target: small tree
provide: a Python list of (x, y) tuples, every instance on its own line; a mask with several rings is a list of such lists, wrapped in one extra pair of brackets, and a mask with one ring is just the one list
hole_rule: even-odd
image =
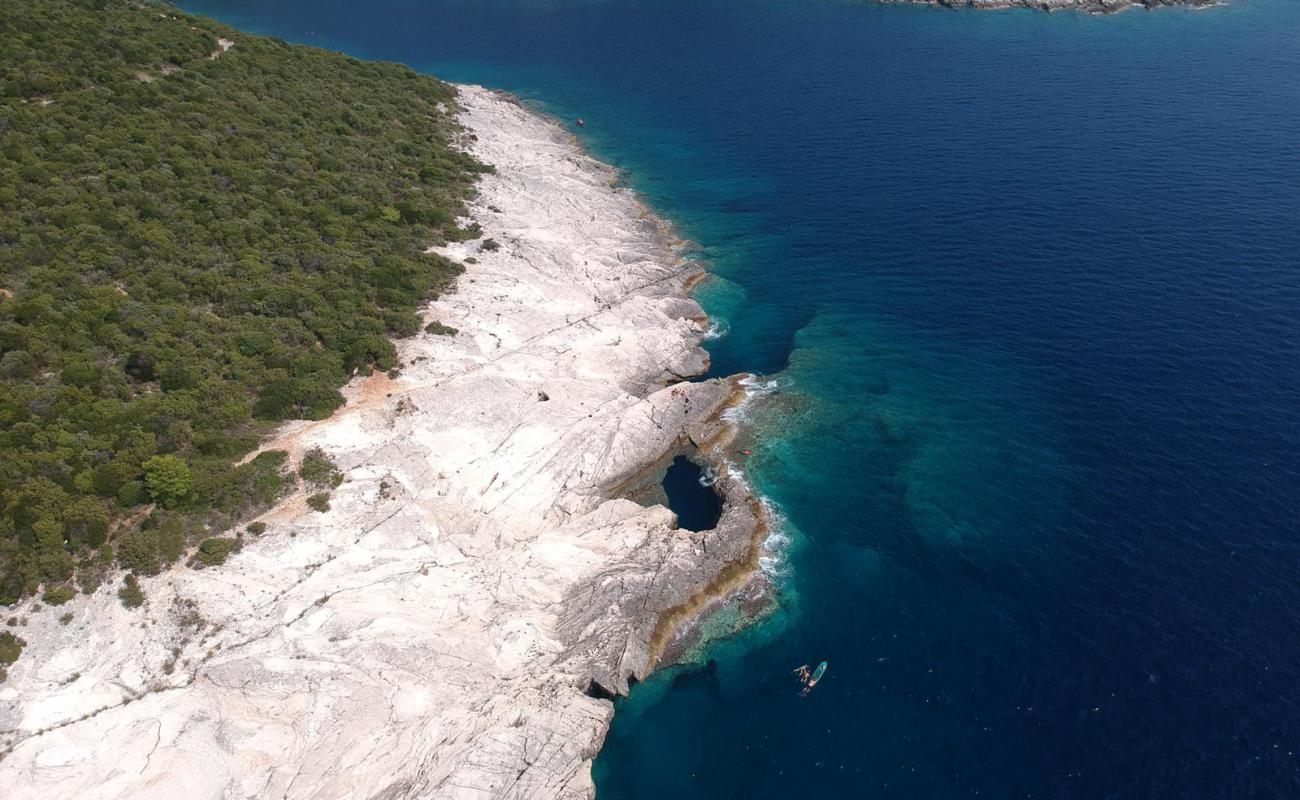
[(114, 540), (117, 546), (117, 559), (120, 566), (126, 570), (147, 575), (156, 575), (162, 570), (159, 558), (158, 533), (157, 528), (129, 531), (119, 534)]
[(187, 499), (193, 494), (195, 487), (195, 479), (187, 463), (174, 455), (159, 455), (144, 461), (145, 485), (152, 497), (167, 507)]
[(123, 585), (119, 591), (118, 596), (124, 607), (130, 609), (139, 607), (144, 604), (145, 598), (137, 580), (134, 575), (128, 574), (125, 578)]
[(203, 540), (200, 544), (196, 556), (198, 562), (206, 566), (216, 566), (224, 563), (232, 550), (236, 549), (236, 541), (231, 538), (214, 537)]
[(309, 506), (318, 512), (322, 513), (327, 512), (330, 508), (330, 493), (322, 492), (310, 496), (307, 501)]
[(95, 549), (104, 543), (109, 526), (109, 517), (102, 503), (94, 497), (82, 497), (72, 503), (65, 512), (66, 535), (70, 541), (77, 544), (83, 544)]
[(23, 648), (26, 644), (26, 641), (8, 631), (0, 632), (0, 664), (13, 664), (19, 657)]
[(73, 569), (73, 560), (64, 547), (64, 526), (54, 518), (42, 517), (32, 525), (41, 577), (47, 581), (61, 581), (71, 576)]
[(147, 495), (144, 484), (140, 481), (126, 481), (119, 489), (116, 494), (118, 506), (122, 508), (130, 508), (140, 505), (146, 501)]
[(319, 448), (314, 448), (305, 454), (300, 465), (299, 472), (300, 477), (311, 486), (320, 488), (327, 487), (337, 487), (343, 480), (343, 476), (328, 455)]
[(190, 537), (185, 518), (172, 516), (162, 519), (157, 526), (158, 555), (161, 563), (165, 565), (174, 563), (180, 559), (188, 544)]
[(71, 600), (75, 595), (75, 590), (67, 586), (59, 586), (47, 589), (44, 594), (42, 599), (49, 605), (54, 606), (59, 606), (64, 604)]

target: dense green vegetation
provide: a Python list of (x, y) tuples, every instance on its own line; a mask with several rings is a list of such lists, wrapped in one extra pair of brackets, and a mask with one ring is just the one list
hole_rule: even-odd
[[(295, 481), (278, 452), (235, 465), (279, 419), (328, 416), (342, 401), (338, 388), (355, 372), (396, 367), (392, 338), (419, 330), (418, 306), (455, 278), (454, 264), (421, 251), (440, 240), (478, 235), (454, 226), (480, 166), (449, 145), (457, 130), (446, 110), (452, 88), (398, 65), (373, 63), (245, 34), (157, 3), (122, 0), (19, 0), (0, 4), (0, 381), (0, 603), (45, 589), (61, 601), (71, 585), (93, 588), (114, 560), (133, 572), (153, 575), (201, 539), (200, 564), (220, 563), (233, 546), (211, 535), (277, 498)], [(128, 606), (140, 603), (134, 580), (120, 592)]]

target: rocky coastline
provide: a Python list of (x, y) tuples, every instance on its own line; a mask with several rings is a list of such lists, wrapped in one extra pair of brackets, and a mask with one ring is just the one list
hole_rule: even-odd
[[(484, 236), (440, 251), (466, 265), (456, 289), (428, 306), (425, 322), (444, 325), (400, 344), (402, 372), (354, 381), (345, 407), (328, 420), (290, 424), (268, 447), (288, 450), (294, 460), (316, 446), (328, 452), (347, 475), (327, 512), (313, 511), (300, 492), (262, 517), (269, 529), (219, 569), (174, 569), (147, 580), (150, 602), (141, 610), (122, 609), (111, 586), (59, 609), (13, 608), (28, 646), (0, 690), (0, 781), (10, 798), (586, 798), (595, 794), (589, 771), (614, 711), (609, 698), (683, 653), (701, 616), (734, 597), (756, 608), (768, 594), (758, 559), (767, 530), (767, 512), (732, 465), (735, 407), (749, 392), (743, 376), (687, 382), (707, 370), (705, 315), (685, 289), (702, 274), (677, 256), (671, 234), (628, 190), (616, 188), (615, 171), (587, 156), (561, 127), (486, 89), (461, 87), (463, 146), (497, 171), (484, 177), (470, 209)], [(697, 533), (678, 528), (667, 507), (636, 501), (633, 487), (652, 480), (678, 454), (687, 454), (717, 473), (724, 513), (715, 529)]]

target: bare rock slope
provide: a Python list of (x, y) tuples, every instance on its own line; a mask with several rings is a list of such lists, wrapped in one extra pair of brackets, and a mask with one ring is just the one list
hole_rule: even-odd
[(427, 318), (460, 330), (452, 336), (424, 334), (401, 345), (404, 368), (397, 380), (378, 375), (349, 387), (348, 405), (329, 421), (292, 425), (273, 444), (297, 454), (318, 445), (332, 455), (348, 475), (326, 514), (309, 510), (300, 494), (264, 517), (271, 529), (218, 570), (175, 569), (145, 583), (150, 601), (142, 610), (123, 610), (110, 587), (71, 602), (72, 623), (60, 626), (47, 608), (20, 630), (30, 644), (0, 690), (0, 740), (13, 748), (0, 764), (0, 785), (11, 800), (30, 798), (566, 798), (591, 796), (590, 762), (603, 740), (613, 706), (599, 697), (649, 670), (677, 620), (707, 591), (726, 589), (751, 562), (761, 513), (739, 479), (724, 478), (727, 502), (719, 529), (700, 534), (675, 529), (671, 511), (618, 498), (618, 488), (654, 471), (670, 453), (697, 445), (706, 458), (730, 433), (722, 414), (739, 392), (736, 380), (667, 384), (705, 369), (703, 313), (682, 291), (692, 272), (673, 254), (669, 237), (630, 193), (613, 187), (614, 172), (584, 155), (561, 128), (484, 89), (462, 89), (468, 148), (498, 171), (485, 177), (473, 213), (499, 250), (474, 242), (448, 248), (451, 258), (474, 258), (455, 291), (431, 305)]

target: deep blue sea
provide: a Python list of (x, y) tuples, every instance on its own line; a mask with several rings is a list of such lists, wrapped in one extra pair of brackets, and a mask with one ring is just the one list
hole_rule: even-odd
[[(718, 276), (700, 298), (729, 333), (710, 343), (717, 374), (751, 370), (777, 380), (778, 393), (753, 408), (758, 438), (748, 472), (787, 518), (780, 611), (760, 626), (710, 646), (697, 664), (660, 673), (623, 700), (596, 770), (600, 798), (1300, 798), (1300, 1), (1244, 0), (1206, 11), (1131, 12), (1103, 19), (1074, 13), (968, 12), (813, 0), (188, 0), (181, 5), (244, 28), (514, 91), (565, 120), (586, 118), (580, 138), (699, 246), (698, 258)], [(802, 700), (790, 669), (828, 659), (828, 677)]]

